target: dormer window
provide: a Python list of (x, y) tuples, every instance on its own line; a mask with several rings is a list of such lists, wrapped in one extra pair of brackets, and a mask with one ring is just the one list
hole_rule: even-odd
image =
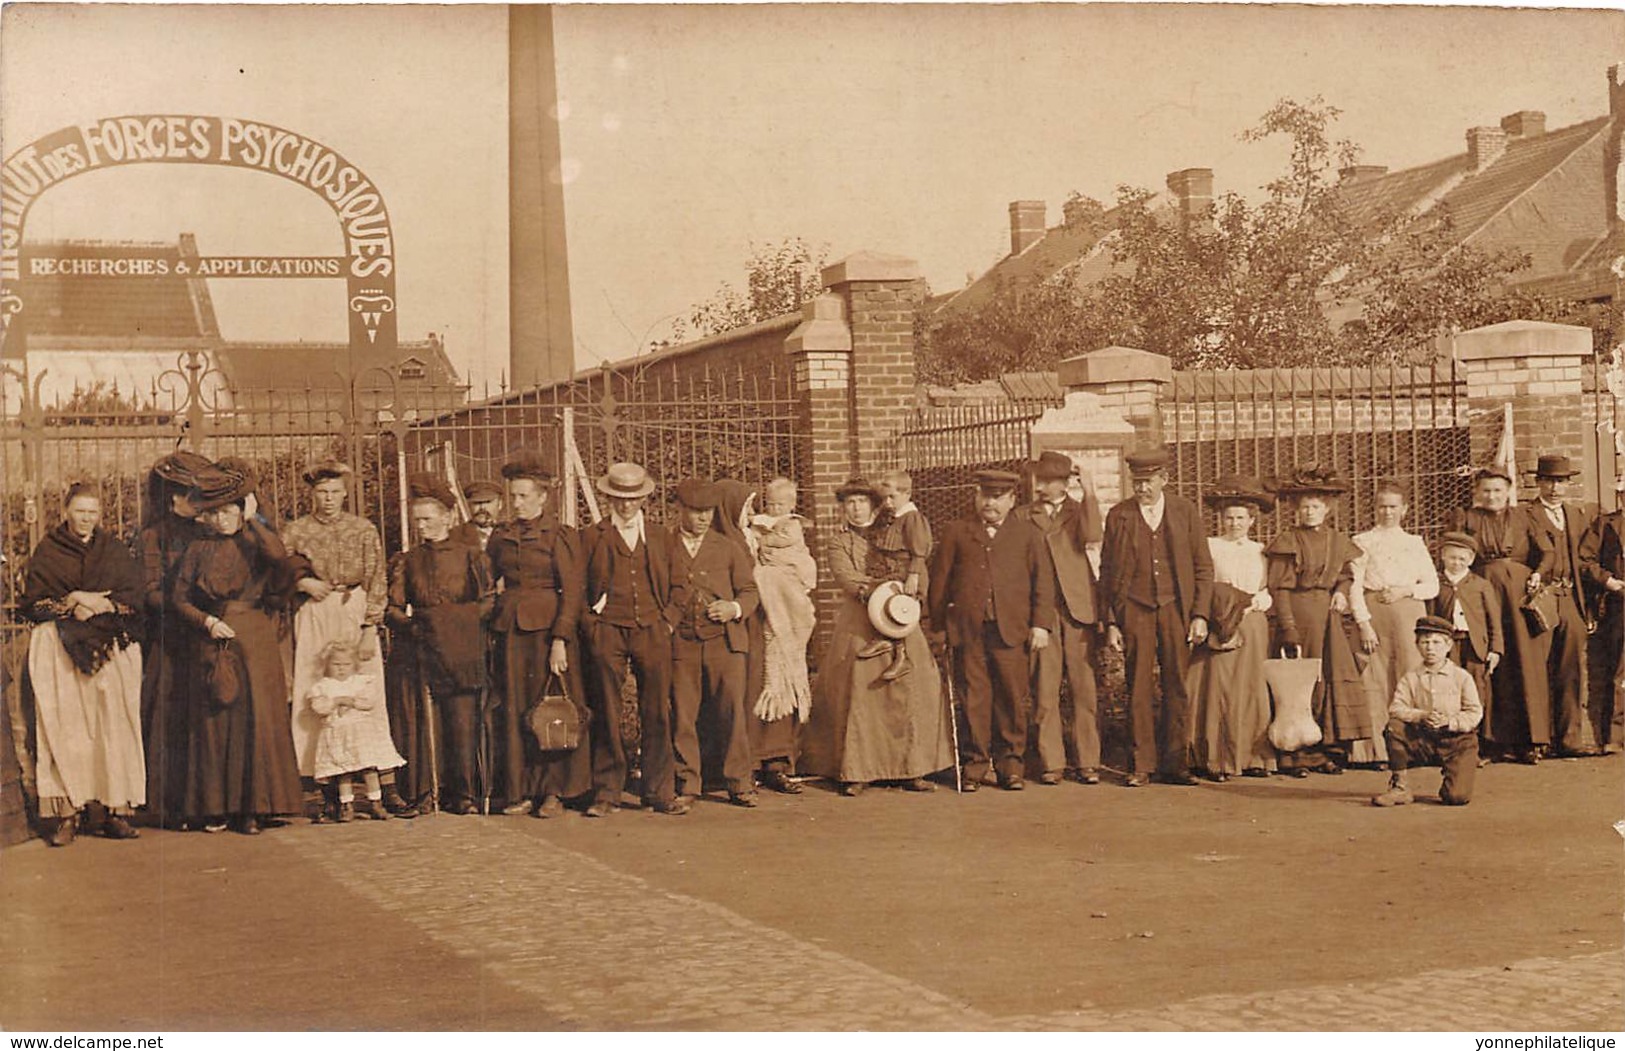
[(401, 362), (397, 373), (401, 379), (418, 380), (424, 379), (427, 373), (426, 364), (421, 360), (415, 357), (410, 357)]

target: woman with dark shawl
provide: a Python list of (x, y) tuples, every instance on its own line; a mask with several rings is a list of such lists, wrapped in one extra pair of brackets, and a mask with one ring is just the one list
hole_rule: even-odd
[(143, 583), (141, 607), (147, 617), (141, 702), (141, 727), (146, 750), (147, 808), (152, 823), (171, 826), (183, 817), (181, 802), (184, 789), (187, 736), (183, 671), (191, 635), (173, 615), (168, 598), (176, 570), (189, 543), (206, 533), (186, 495), (195, 485), (198, 472), (211, 466), (207, 458), (186, 450), (178, 450), (155, 461), (148, 474), (143, 526), (137, 544)]
[(1279, 496), (1294, 501), (1298, 524), (1280, 533), (1266, 550), (1269, 589), (1277, 619), (1279, 646), (1283, 654), (1321, 659), (1322, 673), (1311, 704), (1322, 734), (1321, 744), (1280, 754), (1281, 770), (1302, 778), (1310, 771), (1341, 775), (1350, 744), (1372, 736), (1371, 714), (1345, 618), (1352, 610), (1349, 593), (1354, 581), (1353, 562), (1363, 554), (1349, 536), (1326, 522), (1331, 499), (1348, 491), (1346, 486), (1329, 471), (1309, 464), (1275, 485)]
[(30, 559), (21, 612), (36, 624), (30, 639), (27, 671), (35, 703), (36, 777), (42, 833), (51, 846), (65, 846), (74, 839), (77, 812), (94, 802), (107, 810), (99, 830), (110, 839), (128, 839), (138, 835), (126, 818), (147, 799), (140, 719), (142, 664), (140, 648), (142, 573), (125, 545), (100, 527), (101, 501), (95, 490), (82, 482), (68, 489), (65, 520), (42, 540)]
[(244, 503), (251, 490), (250, 480), (240, 472), (216, 467), (200, 473), (191, 501), (212, 533), (193, 542), (181, 560), (170, 595), (173, 612), (189, 628), (187, 674), (189, 747), (184, 812), (210, 832), (223, 831), (228, 820), (239, 833), (253, 835), (274, 818), (298, 814), (304, 806), (291, 733), (288, 685), (273, 614), (285, 606), (294, 576), (281, 540), (254, 519), (245, 520)]

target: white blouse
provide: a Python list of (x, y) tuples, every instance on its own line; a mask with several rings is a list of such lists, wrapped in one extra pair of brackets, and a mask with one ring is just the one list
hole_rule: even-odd
[[(1267, 564), (1262, 543), (1246, 538), (1236, 541), (1210, 536), (1207, 540), (1214, 565), (1215, 582), (1227, 584), (1255, 596), (1256, 609), (1269, 609), (1269, 595), (1265, 588)], [(1262, 600), (1256, 598), (1262, 593)]]
[(1374, 529), (1357, 535), (1353, 538), (1364, 554), (1354, 562), (1355, 583), (1364, 590), (1381, 590), (1387, 587), (1407, 587), (1415, 598), (1426, 602), (1439, 594), (1438, 576), (1431, 556), (1422, 538), (1396, 527), (1388, 529)]

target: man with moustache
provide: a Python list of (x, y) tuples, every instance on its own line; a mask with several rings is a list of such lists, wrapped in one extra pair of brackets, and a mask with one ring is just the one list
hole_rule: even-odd
[(1532, 530), (1541, 546), (1552, 552), (1550, 569), (1542, 583), (1557, 600), (1558, 622), (1535, 640), (1538, 650), (1545, 653), (1551, 694), (1552, 746), (1561, 757), (1593, 754), (1583, 717), (1586, 696), (1584, 677), (1589, 623), (1593, 617), (1584, 587), (1580, 545), (1597, 516), (1597, 507), (1564, 499), (1570, 479), (1580, 473), (1567, 455), (1540, 455), (1535, 473), (1538, 498), (1524, 509)]
[(470, 516), (468, 521), (458, 524), (451, 532), (451, 539), (474, 546), (483, 551), (498, 523), (503, 507), (503, 491), (497, 483), (485, 480), (474, 480), (465, 485), (463, 492)]

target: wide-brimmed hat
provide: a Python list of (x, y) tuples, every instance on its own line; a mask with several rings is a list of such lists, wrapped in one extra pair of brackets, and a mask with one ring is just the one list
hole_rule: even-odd
[(200, 513), (215, 510), (230, 504), (243, 502), (253, 490), (253, 480), (240, 470), (227, 466), (213, 464), (198, 472), (193, 488), (186, 499)]
[(1165, 471), (1171, 463), (1170, 451), (1163, 445), (1141, 447), (1125, 455), (1125, 459), (1131, 478), (1142, 478), (1147, 477), (1159, 471)]
[(463, 487), (463, 496), (470, 501), (493, 499), (502, 499), (503, 491), (500, 485), (493, 481), (480, 479), (471, 481)]
[(1556, 454), (1549, 454), (1538, 457), (1535, 473), (1536, 479), (1567, 480), (1581, 473), (1579, 469), (1575, 467), (1568, 456)]
[(608, 498), (634, 499), (647, 496), (655, 490), (655, 483), (643, 466), (635, 463), (622, 462), (611, 465), (607, 472), (597, 480), (596, 489)]
[(152, 465), (151, 470), (154, 475), (166, 482), (190, 487), (195, 484), (197, 473), (211, 465), (211, 461), (200, 454), (187, 450), (177, 450), (162, 457)]
[(551, 481), (554, 476), (539, 450), (526, 448), (520, 450), (511, 456), (500, 470), (501, 477), (510, 480), (528, 479), (544, 484)]
[(867, 497), (874, 506), (878, 507), (883, 501), (883, 497), (876, 486), (863, 478), (852, 478), (837, 489), (834, 494), (838, 502), (843, 502), (852, 495), (862, 495)]
[(872, 626), (883, 636), (893, 639), (900, 639), (908, 635), (920, 623), (921, 607), (917, 599), (905, 593), (901, 583), (896, 581), (887, 581), (878, 586), (872, 593), (868, 602), (867, 612)]
[(1345, 494), (1349, 487), (1330, 468), (1311, 463), (1295, 468), (1291, 474), (1276, 480), (1273, 488), (1277, 494), (1290, 497), (1321, 496), (1336, 496)]
[(693, 510), (711, 510), (716, 508), (721, 494), (719, 488), (714, 484), (699, 478), (686, 478), (679, 482), (675, 489), (676, 498), (684, 507)]
[(1208, 506), (1217, 509), (1239, 504), (1249, 505), (1259, 512), (1268, 512), (1276, 506), (1274, 496), (1268, 492), (1257, 477), (1232, 474), (1219, 477), (1203, 495), (1203, 500)]
[(408, 480), (408, 485), (410, 500), (415, 501), (427, 499), (436, 501), (446, 508), (451, 510), (456, 504), (455, 497), (447, 481), (441, 476), (431, 473), (419, 473), (411, 476)]
[(310, 466), (301, 474), (305, 483), (312, 486), (324, 480), (337, 478), (342, 479), (354, 473), (350, 465), (336, 459), (328, 458)]
[(1075, 466), (1071, 458), (1063, 453), (1047, 449), (1041, 453), (1037, 460), (1032, 463), (1031, 469), (1034, 479), (1040, 481), (1067, 479), (1075, 472)]

